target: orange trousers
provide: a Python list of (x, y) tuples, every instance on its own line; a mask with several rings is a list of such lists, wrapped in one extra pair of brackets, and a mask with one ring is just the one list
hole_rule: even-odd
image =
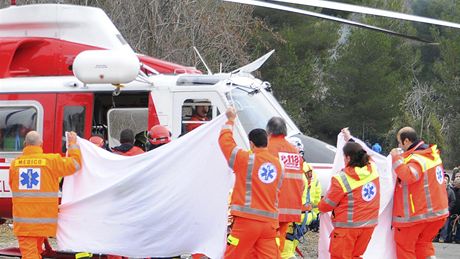
[(227, 259), (256, 258), (271, 259), (281, 259), (279, 250), (276, 241), (276, 230), (272, 222), (266, 222), (255, 220), (239, 217), (235, 217), (231, 232), (228, 238), (228, 242), (224, 258)]
[(42, 259), (41, 254), (43, 251), (43, 246), (45, 238), (46, 237), (36, 237), (22, 236), (18, 236), (17, 239), (18, 239), (19, 247), (22, 257), (22, 259)]
[(435, 255), (435, 251), (433, 246), (432, 241), (438, 233), (443, 226), (447, 218), (445, 218), (431, 222), (425, 222), (410, 226), (406, 227), (394, 227), (394, 237), (396, 245), (396, 251), (398, 259), (402, 259), (425, 258)]
[(335, 228), (331, 233), (330, 238), (330, 242), (329, 251), (332, 259), (356, 259), (361, 257), (365, 252), (374, 230), (374, 226), (369, 228)]

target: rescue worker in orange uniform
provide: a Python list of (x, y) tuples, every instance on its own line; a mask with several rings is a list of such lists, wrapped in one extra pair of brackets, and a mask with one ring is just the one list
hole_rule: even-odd
[(120, 143), (122, 144), (116, 147), (112, 148), (113, 153), (114, 153), (125, 156), (132, 156), (144, 153), (144, 151), (139, 147), (133, 145), (135, 144), (133, 144), (135, 140), (133, 131), (130, 129), (124, 129), (120, 134)]
[(148, 135), (148, 140), (147, 151), (149, 151), (168, 143), (171, 141), (171, 134), (169, 130), (165, 127), (161, 125), (155, 125), (149, 130)]
[(227, 241), (227, 247), (224, 258), (233, 258), (238, 259), (250, 257), (272, 259), (280, 258), (280, 252), (276, 243), (276, 230), (278, 226), (278, 196), (282, 181), (283, 170), (277, 158), (269, 153), (267, 148), (267, 135), (264, 129), (253, 129), (248, 136), (250, 143), (251, 151), (247, 151), (238, 147), (234, 141), (232, 132), (236, 114), (234, 108), (229, 108), (226, 112), (228, 120), (221, 131), (219, 139), (219, 143), (222, 151), (229, 164), (230, 168), (234, 170), (235, 176), (235, 182), (230, 205), (231, 214), (234, 218), (233, 226)]
[(11, 162), (9, 174), (9, 183), (12, 191), (13, 215), (13, 231), (18, 240), (21, 253), (23, 259), (40, 259), (43, 248), (43, 244), (46, 238), (56, 236), (58, 211), (58, 206), (59, 178), (65, 176), (70, 175), (76, 172), (80, 169), (81, 159), (80, 149), (76, 142), (78, 136), (73, 132), (69, 133), (67, 138), (68, 150), (68, 157), (62, 157), (58, 154), (47, 154), (43, 153), (42, 146), (43, 141), (39, 133), (35, 131), (29, 131), (25, 137), (23, 154)]
[(209, 119), (207, 115), (209, 111), (209, 106), (207, 103), (203, 105), (202, 103), (198, 105), (197, 105), (191, 118), (190, 121), (195, 122), (202, 122), (204, 123), (190, 123), (186, 124), (186, 132), (189, 132), (202, 125), (207, 121), (209, 121)]
[(430, 146), (426, 144), (418, 138), (414, 129), (410, 127), (405, 127), (400, 129), (397, 135), (397, 139), (399, 146), (402, 150), (394, 149), (391, 152), (393, 164), (393, 168), (397, 176), (397, 181), (393, 201), (393, 216), (392, 223), (394, 230), (394, 237), (396, 245), (396, 250), (398, 259), (419, 258), (434, 258), (435, 252), (432, 242), (448, 216), (448, 202), (446, 188), (444, 180), (444, 171), (442, 161), (436, 145)]
[(287, 127), (285, 121), (280, 117), (273, 117), (268, 122), (266, 128), (269, 138), (268, 149), (270, 153), (279, 158), (280, 162), (284, 165), (285, 173), (280, 193), (279, 206), (279, 245), (280, 251), (284, 251), (284, 244), (289, 224), (293, 222), (301, 222), (302, 204), (302, 196), (304, 189), (303, 173), (302, 171), (303, 159), (299, 154), (298, 149), (288, 142), (285, 138), (287, 134)]
[(377, 225), (380, 202), (380, 196), (379, 175), (375, 164), (369, 160), (370, 158), (360, 144), (353, 142), (347, 142), (343, 148), (345, 163), (346, 167), (340, 172), (332, 177), (330, 188), (318, 205), (319, 210), (323, 213), (332, 211), (332, 221), (334, 228), (330, 236), (330, 242), (329, 251), (332, 259), (345, 259), (360, 258), (365, 252), (375, 227)]

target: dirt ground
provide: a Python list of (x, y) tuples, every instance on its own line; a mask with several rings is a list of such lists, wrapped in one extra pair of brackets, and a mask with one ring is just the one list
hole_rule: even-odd
[[(308, 232), (305, 236), (305, 241), (299, 245), (299, 247), (303, 254), (305, 259), (317, 258), (318, 233)], [(4, 224), (0, 225), (0, 248), (17, 247), (17, 242), (13, 234), (12, 229), (8, 224), (11, 224), (11, 221), (9, 221)], [(51, 240), (51, 244), (56, 243)]]

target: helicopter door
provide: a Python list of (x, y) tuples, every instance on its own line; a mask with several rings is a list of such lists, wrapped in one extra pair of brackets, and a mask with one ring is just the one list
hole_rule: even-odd
[(57, 95), (56, 112), (55, 129), (54, 152), (65, 153), (66, 150), (65, 131), (72, 131), (76, 132), (78, 136), (87, 139), (89, 138), (91, 133), (93, 102), (94, 95), (91, 93), (61, 93)]
[(174, 99), (173, 123), (172, 128), (174, 138), (179, 137), (193, 130), (218, 116), (225, 107), (218, 95), (214, 92), (182, 92), (174, 94)]

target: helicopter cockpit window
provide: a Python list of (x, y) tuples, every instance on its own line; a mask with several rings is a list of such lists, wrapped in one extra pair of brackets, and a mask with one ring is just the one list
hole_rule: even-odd
[[(246, 132), (248, 132), (255, 128), (265, 128), (266, 125), (269, 119), (275, 116), (284, 117), (280, 113), (266, 97), (261, 93), (251, 94), (238, 88), (236, 88), (231, 91), (234, 104), (237, 110), (238, 118)], [(296, 131), (288, 123), (287, 125), (288, 133)]]
[(181, 134), (187, 133), (202, 125), (211, 120), (219, 114), (218, 109), (212, 105), (211, 101), (207, 99), (186, 99), (182, 106), (182, 129)]
[(34, 107), (0, 107), (0, 151), (7, 152), (18, 152), (22, 151), (24, 142), (25, 135), (30, 131), (37, 129), (37, 109)]
[(78, 136), (82, 136), (84, 135), (85, 121), (85, 107), (83, 106), (67, 106), (64, 108), (63, 119), (62, 144), (62, 152), (66, 152), (66, 143), (65, 132), (68, 131), (68, 132), (72, 131), (76, 132)]

